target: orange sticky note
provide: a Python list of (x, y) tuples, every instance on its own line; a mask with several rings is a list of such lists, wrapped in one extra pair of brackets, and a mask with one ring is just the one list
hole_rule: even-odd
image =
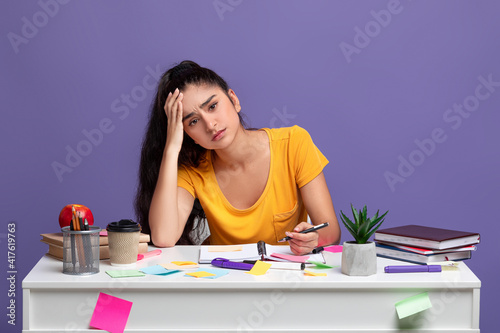
[(200, 271), (196, 271), (198, 272), (186, 273), (186, 275), (192, 276), (198, 278), (205, 277), (214, 276), (217, 274), (208, 273), (210, 272)]
[(309, 276), (327, 276), (327, 274), (325, 273), (316, 273), (308, 270), (304, 270), (304, 275)]
[(243, 246), (239, 245), (228, 245), (226, 246), (212, 246), (208, 247), (208, 252), (232, 252), (241, 251), (243, 250)]
[(262, 275), (266, 273), (271, 266), (271, 264), (260, 261), (256, 261), (256, 262), (253, 267), (249, 272), (246, 272), (246, 273), (254, 275)]
[(189, 264), (179, 265), (172, 263), (167, 263), (163, 264), (158, 264), (161, 266), (167, 269), (182, 270), (196, 268), (200, 267), (199, 266), (198, 264)]
[(192, 265), (197, 265), (197, 263), (190, 261), (173, 261), (170, 263), (172, 263), (179, 266)]

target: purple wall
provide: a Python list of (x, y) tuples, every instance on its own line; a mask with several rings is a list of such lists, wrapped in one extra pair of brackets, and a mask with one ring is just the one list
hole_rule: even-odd
[[(58, 232), (58, 211), (68, 203), (83, 203), (93, 210), (97, 225), (103, 227), (112, 220), (135, 218), (132, 203), (136, 186), (140, 144), (155, 83), (162, 71), (183, 59), (191, 59), (221, 74), (236, 92), (253, 127), (279, 127), (297, 124), (307, 129), (331, 163), (324, 171), (338, 212), (348, 210), (351, 202), (358, 206), (367, 204), (370, 212), (390, 209), (385, 227), (413, 223), (482, 233), (482, 242), (468, 264), (482, 281), (481, 306), (481, 327), (485, 333), (494, 331), (499, 269), (488, 254), (497, 253), (498, 225), (496, 209), (500, 195), (499, 113), (500, 101), (500, 26), (498, 1), (367, 1), (345, 2), (321, 1), (128, 1), (84, 2), (53, 0), (22, 2), (10, 0), (0, 4), (1, 58), (0, 94), (2, 103), (1, 142), (1, 217), (2, 271), (9, 271), (6, 258), (9, 221), (16, 222), (16, 327), (10, 326), (3, 314), (0, 331), (19, 332), (22, 327), (22, 280), (48, 248), (39, 241), (41, 233)], [(3, 312), (8, 303), (6, 278), (2, 278), (0, 293)], [(350, 240), (346, 229), (341, 240)]]

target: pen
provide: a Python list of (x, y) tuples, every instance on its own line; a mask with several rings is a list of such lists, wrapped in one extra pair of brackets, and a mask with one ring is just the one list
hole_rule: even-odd
[[(71, 249), (71, 259), (73, 267), (73, 272), (77, 271), (76, 270), (76, 253), (75, 236), (72, 232), (70, 235)], [(70, 230), (73, 231), (75, 230), (74, 220), (72, 220), (70, 226)]]
[(315, 254), (319, 253), (323, 251), (324, 251), (324, 247), (323, 246), (319, 246), (321, 247), (318, 247), (312, 250), (312, 253)]
[(385, 270), (385, 273), (402, 273), (423, 272), (441, 272), (442, 270), (441, 265), (404, 265), (400, 266), (386, 266), (384, 270)]
[[(316, 225), (311, 228), (298, 232), (300, 233), (307, 233), (315, 231), (328, 226), (330, 224), (328, 222), (318, 225)], [(292, 239), (291, 237), (287, 236), (277, 241), (280, 242), (284, 242), (289, 240)]]
[[(90, 237), (90, 235), (85, 235), (85, 246), (87, 254), (88, 264), (89, 264), (91, 269), (93, 268), (93, 260), (94, 262), (93, 256), (92, 241)], [(84, 226), (84, 230), (89, 232), (90, 228), (88, 221), (85, 217)]]

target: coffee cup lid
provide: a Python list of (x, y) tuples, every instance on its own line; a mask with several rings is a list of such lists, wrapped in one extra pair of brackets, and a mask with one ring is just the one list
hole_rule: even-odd
[(107, 225), (106, 229), (107, 231), (116, 232), (136, 232), (141, 230), (141, 226), (139, 225), (140, 224), (129, 219), (123, 219), (121, 220), (116, 222), (112, 222)]

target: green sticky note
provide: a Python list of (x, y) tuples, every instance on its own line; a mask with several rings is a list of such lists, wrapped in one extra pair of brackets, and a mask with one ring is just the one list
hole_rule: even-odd
[[(309, 260), (306, 262), (311, 263), (317, 266), (317, 268), (334, 268), (334, 266), (332, 266), (325, 264), (321, 262), (313, 261)], [(335, 267), (337, 267), (336, 265)]]
[(425, 292), (420, 294), (410, 297), (400, 301), (395, 304), (396, 309), (399, 319), (403, 319), (404, 318), (432, 307), (429, 297), (427, 292)]
[(146, 274), (138, 270), (111, 270), (105, 272), (110, 276), (114, 278), (129, 277), (138, 277), (145, 276)]

